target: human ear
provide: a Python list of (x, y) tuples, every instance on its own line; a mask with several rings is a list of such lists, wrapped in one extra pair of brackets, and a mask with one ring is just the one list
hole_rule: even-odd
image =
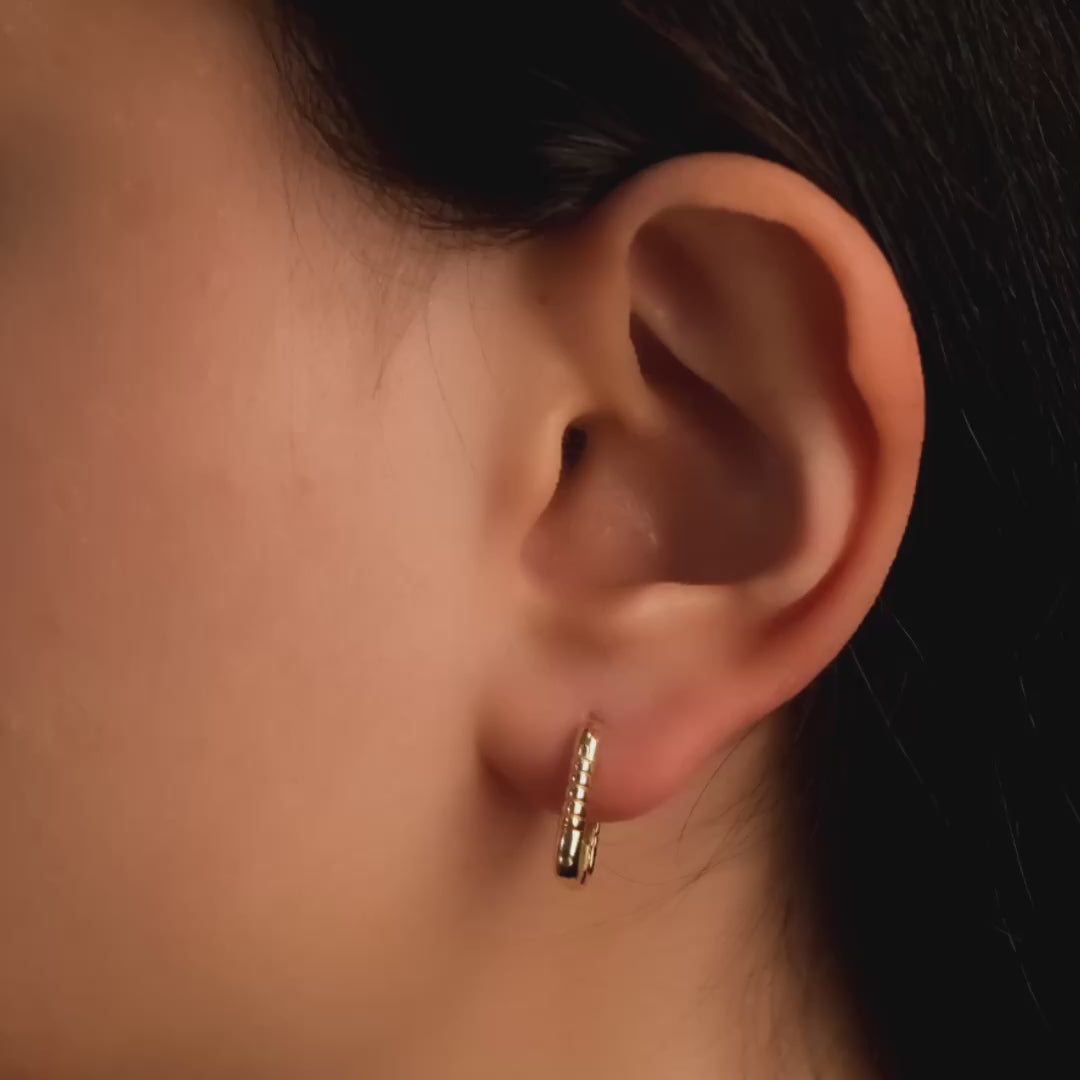
[(924, 431), (924, 397), (917, 337), (896, 275), (870, 234), (824, 191), (782, 166), (742, 155), (705, 154), (670, 160), (632, 178), (577, 225), (542, 237), (520, 248), (521, 289), (532, 292), (539, 320), (522, 331), (540, 332), (564, 377), (533, 384), (528, 397), (508, 406), (492, 499), (493, 585), (505, 598), (509, 627), (490, 659), (480, 736), (483, 758), (508, 784), (537, 805), (558, 810), (577, 726), (591, 713), (603, 722), (603, 743), (589, 811), (599, 821), (642, 815), (675, 794), (703, 763), (803, 690), (843, 648), (873, 603), (895, 558), (912, 505)]

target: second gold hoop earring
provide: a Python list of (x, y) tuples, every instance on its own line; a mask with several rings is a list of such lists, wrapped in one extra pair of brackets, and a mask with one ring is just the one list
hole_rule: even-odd
[(599, 743), (594, 723), (584, 725), (577, 741), (571, 763), (568, 785), (560, 824), (555, 872), (559, 878), (584, 884), (594, 869), (600, 829), (600, 824), (588, 820), (588, 801), (590, 788), (595, 774)]

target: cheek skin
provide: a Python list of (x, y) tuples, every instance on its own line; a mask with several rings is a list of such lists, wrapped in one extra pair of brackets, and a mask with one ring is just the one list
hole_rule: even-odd
[[(100, 99), (58, 120), (80, 181), (57, 193), (0, 261), (0, 851), (5, 867), (0, 899), (0, 1048), (30, 1044), (93, 1057), (181, 1040), (174, 1017), (186, 1017), (205, 1050), (245, 1004), (266, 1021), (304, 1011), (330, 1025), (335, 1000), (377, 1016), (366, 969), (391, 966), (393, 943), (379, 928), (389, 910), (419, 948), (440, 937), (433, 899), (401, 917), (400, 896), (434, 897), (428, 875), (446, 877), (446, 867), (413, 865), (398, 853), (416, 847), (451, 852), (468, 749), (461, 726), (432, 724), (432, 713), (468, 710), (465, 554), (468, 471), (429, 362), (401, 348), (377, 398), (371, 394), (381, 357), (374, 313), (386, 296), (332, 239), (325, 204), (283, 185), (280, 139), (266, 137), (253, 101), (211, 74), (185, 88), (184, 48), (206, 45), (172, 34), (168, 43), (141, 42), (141, 63), (157, 47), (163, 87), (140, 83), (145, 109), (131, 103), (120, 56), (106, 56), (88, 81)], [(425, 806), (385, 826), (388, 806)], [(365, 957), (363, 964), (341, 964), (343, 952)], [(334, 981), (361, 978), (347, 994)]]

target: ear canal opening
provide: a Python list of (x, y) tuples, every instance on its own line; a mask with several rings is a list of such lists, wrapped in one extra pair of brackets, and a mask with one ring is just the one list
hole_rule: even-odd
[(562, 441), (562, 457), (559, 484), (563, 483), (577, 468), (581, 463), (588, 449), (589, 443), (589, 433), (584, 424), (579, 422), (568, 425), (564, 433)]
[(635, 314), (629, 320), (628, 333), (642, 378), (656, 406), (648, 426), (641, 428), (604, 412), (579, 415), (562, 432), (560, 474), (550, 501), (529, 535), (524, 554), (532, 573), (555, 589), (587, 593), (663, 582), (690, 585), (718, 585), (747, 581), (780, 561), (798, 534), (801, 516), (798, 483), (790, 464), (734, 402), (681, 362), (646, 322)]

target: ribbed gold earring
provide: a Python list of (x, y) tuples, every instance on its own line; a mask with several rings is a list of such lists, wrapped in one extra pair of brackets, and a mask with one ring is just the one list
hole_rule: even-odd
[(594, 869), (600, 828), (599, 823), (590, 822), (587, 817), (589, 789), (596, 771), (598, 740), (594, 724), (586, 724), (580, 733), (571, 762), (569, 780), (559, 830), (556, 863), (556, 875), (560, 878), (584, 884)]

